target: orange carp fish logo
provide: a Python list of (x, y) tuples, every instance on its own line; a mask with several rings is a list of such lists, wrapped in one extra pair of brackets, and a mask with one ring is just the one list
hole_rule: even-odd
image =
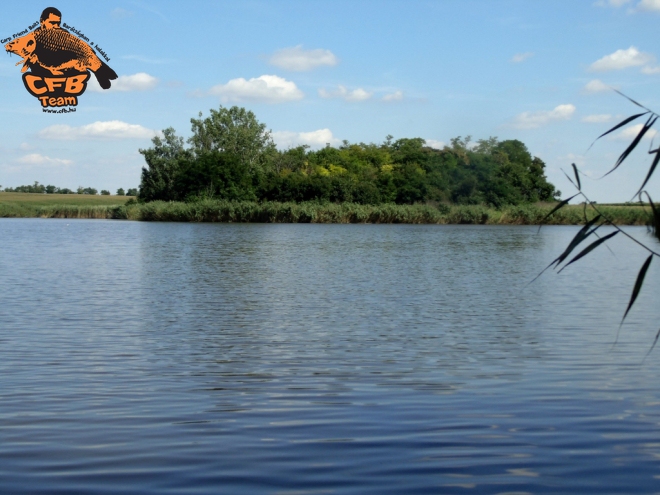
[[(3, 40), (7, 53), (18, 55), (21, 59), (16, 65), (22, 65), (23, 81), (28, 92), (39, 100), (44, 112), (55, 113), (73, 112), (78, 103), (78, 98), (86, 89), (92, 71), (102, 89), (111, 88), (111, 81), (117, 79), (117, 74), (99, 57), (86, 36), (72, 27), (62, 23), (62, 13), (54, 7), (48, 7), (42, 13), (39, 21), (23, 31)], [(102, 49), (95, 45), (98, 52), (106, 61), (110, 60)], [(77, 36), (73, 35), (69, 30), (73, 31)]]

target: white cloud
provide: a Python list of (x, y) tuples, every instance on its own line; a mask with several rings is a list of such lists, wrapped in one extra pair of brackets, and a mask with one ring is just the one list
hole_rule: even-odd
[(340, 98), (346, 101), (351, 101), (355, 102), (360, 101), (364, 101), (370, 99), (373, 95), (373, 93), (367, 91), (362, 88), (358, 88), (354, 90), (350, 91), (345, 87), (340, 84), (337, 89), (338, 90), (328, 91), (323, 88), (318, 90), (319, 95), (323, 98)]
[(152, 89), (158, 84), (158, 79), (144, 72), (140, 72), (133, 75), (125, 76), (119, 76), (117, 80), (113, 81), (111, 89), (118, 91), (143, 91)]
[(247, 80), (243, 78), (232, 79), (226, 84), (222, 84), (212, 87), (209, 93), (213, 95), (219, 95), (223, 102), (257, 101), (269, 103), (278, 103), (299, 100), (304, 97), (304, 93), (297, 87), (295, 83), (274, 75), (263, 75), (259, 77)]
[(446, 146), (445, 142), (433, 139), (426, 139), (425, 142), (426, 146), (437, 149), (442, 149)]
[(628, 3), (632, 0), (599, 0), (594, 3), (594, 6), (603, 7), (612, 7), (617, 8), (622, 6)]
[(530, 58), (534, 55), (533, 52), (527, 52), (523, 53), (516, 54), (509, 60), (513, 63), (520, 63)]
[(660, 66), (656, 65), (646, 65), (648, 66), (644, 66), (641, 70), (641, 73), (649, 75), (653, 74), (657, 74), (660, 73)]
[(43, 139), (66, 140), (97, 139), (150, 139), (159, 133), (153, 130), (148, 129), (140, 125), (130, 124), (120, 121), (115, 120), (103, 122), (99, 121), (86, 125), (78, 127), (73, 127), (65, 124), (61, 124), (50, 126), (39, 131), (38, 136)]
[(111, 13), (111, 17), (116, 20), (132, 17), (135, 14), (131, 11), (128, 11), (122, 8), (115, 8)]
[(29, 154), (17, 159), (18, 163), (29, 165), (62, 166), (67, 166), (73, 163), (71, 160), (54, 158), (35, 153)]
[(330, 50), (322, 49), (305, 50), (299, 45), (294, 47), (286, 48), (276, 51), (269, 59), (270, 64), (286, 70), (295, 71), (309, 71), (322, 66), (334, 66), (338, 64), (339, 60)]
[[(634, 8), (628, 9), (628, 13), (643, 12), (660, 12), (660, 0), (640, 0)], [(592, 5), (600, 7), (607, 7), (618, 8), (632, 2), (632, 0), (598, 0)]]
[(140, 72), (132, 75), (124, 75), (120, 76), (115, 80), (111, 82), (111, 88), (108, 90), (103, 90), (98, 83), (95, 77), (91, 77), (88, 82), (87, 89), (94, 92), (109, 92), (117, 91), (121, 92), (138, 91), (144, 91), (153, 89), (158, 83), (158, 79), (144, 72)]
[(384, 101), (390, 102), (403, 100), (404, 96), (403, 92), (399, 90), (398, 90), (393, 93), (384, 95), (382, 99)]
[(656, 60), (653, 55), (639, 51), (636, 47), (632, 46), (626, 50), (620, 49), (609, 55), (605, 56), (590, 65), (589, 70), (593, 72), (602, 72), (616, 70), (620, 70), (632, 67), (644, 66)]
[(660, 11), (660, 0), (642, 0), (636, 5), (636, 10), (643, 11)]
[[(643, 127), (643, 124), (638, 124), (629, 127), (618, 133), (610, 137), (610, 139), (617, 140), (621, 140), (630, 141), (634, 139), (639, 133)], [(658, 133), (653, 129), (649, 129), (644, 136), (644, 139), (649, 139), (654, 137)]]
[(589, 115), (582, 118), (581, 121), (587, 123), (604, 123), (609, 122), (613, 119), (612, 115), (608, 114), (596, 114), (592, 115)]
[(286, 148), (304, 145), (308, 145), (312, 148), (321, 148), (326, 146), (326, 144), (335, 145), (339, 144), (340, 140), (334, 137), (332, 132), (329, 129), (325, 128), (309, 132), (278, 131), (271, 134), (273, 139), (280, 148)]
[(569, 120), (575, 112), (576, 108), (573, 104), (564, 104), (556, 107), (552, 110), (548, 111), (528, 112), (524, 112), (516, 116), (512, 125), (512, 127), (520, 129), (531, 129), (540, 127), (554, 121)]
[(612, 88), (600, 80), (598, 79), (594, 79), (586, 84), (583, 88), (584, 92), (592, 94), (594, 93), (607, 92), (612, 90)]

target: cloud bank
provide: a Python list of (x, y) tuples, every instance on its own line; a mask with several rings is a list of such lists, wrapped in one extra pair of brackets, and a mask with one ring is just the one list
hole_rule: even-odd
[[(629, 127), (618, 133), (610, 137), (610, 139), (617, 140), (631, 141), (636, 137), (643, 128), (643, 124), (638, 124)], [(656, 136), (657, 132), (653, 129), (649, 129), (645, 134), (643, 139), (650, 139)]]
[(651, 11), (660, 12), (660, 0), (642, 0), (637, 4), (636, 9), (640, 11)]
[(534, 129), (545, 125), (554, 121), (568, 120), (572, 117), (576, 110), (575, 106), (571, 104), (562, 104), (549, 111), (528, 112), (524, 112), (516, 116), (511, 126), (518, 129)]
[[(628, 9), (628, 13), (643, 12), (660, 12), (660, 0), (641, 0), (632, 8)], [(597, 0), (593, 5), (600, 7), (607, 7), (618, 8), (628, 4), (632, 3), (632, 0)]]
[(404, 99), (404, 95), (402, 91), (398, 90), (393, 93), (387, 94), (382, 97), (382, 101), (389, 102), (400, 101)]
[(286, 70), (299, 72), (312, 70), (318, 67), (327, 66), (334, 66), (338, 64), (339, 60), (330, 50), (322, 49), (304, 50), (301, 44), (294, 47), (286, 48), (276, 51), (269, 59), (270, 64)]
[(640, 52), (636, 47), (632, 46), (625, 50), (621, 49), (603, 57), (590, 65), (589, 71), (594, 72), (603, 72), (626, 69), (626, 68), (643, 66), (651, 64), (655, 61), (655, 57), (648, 53)]
[(248, 80), (241, 78), (233, 79), (225, 84), (216, 85), (210, 89), (209, 94), (219, 96), (223, 102), (242, 102), (249, 101), (271, 103), (280, 103), (299, 100), (304, 97), (304, 93), (297, 87), (295, 83), (275, 75), (263, 75), (257, 78), (252, 78)]
[(294, 147), (302, 145), (307, 145), (314, 149), (322, 148), (329, 144), (332, 146), (340, 144), (340, 140), (334, 137), (332, 132), (327, 128), (306, 132), (278, 131), (271, 134), (273, 139), (279, 148), (285, 148)]
[(446, 146), (445, 142), (433, 139), (426, 139), (425, 142), (426, 146), (437, 149), (442, 149)]
[(589, 115), (582, 118), (581, 121), (587, 123), (606, 123), (611, 121), (612, 119), (612, 115), (608, 114), (596, 114), (592, 115)]
[(324, 88), (319, 89), (318, 92), (319, 96), (326, 99), (333, 98), (337, 98), (352, 102), (358, 102), (370, 99), (373, 95), (373, 93), (367, 91), (362, 88), (358, 88), (353, 90), (349, 90), (340, 84), (337, 89), (329, 91)]
[(65, 159), (52, 158), (47, 156), (36, 153), (32, 153), (24, 156), (17, 159), (18, 163), (29, 165), (54, 166), (66, 166), (71, 165), (73, 161)]
[(63, 140), (107, 139), (150, 139), (159, 134), (158, 132), (144, 127), (140, 125), (126, 123), (121, 121), (114, 120), (112, 121), (99, 121), (86, 125), (78, 127), (74, 127), (64, 124), (60, 124), (47, 127), (43, 129), (37, 134), (40, 139)]
[(113, 92), (121, 92), (144, 91), (154, 89), (158, 83), (158, 79), (144, 72), (140, 72), (132, 75), (122, 75), (112, 82), (111, 88), (108, 90), (103, 90), (98, 83), (95, 77), (91, 77), (88, 82), (87, 89), (94, 92), (104, 92), (108, 91)]
[(613, 88), (609, 86), (600, 80), (598, 79), (594, 79), (586, 84), (583, 89), (584, 93), (592, 94), (611, 91)]

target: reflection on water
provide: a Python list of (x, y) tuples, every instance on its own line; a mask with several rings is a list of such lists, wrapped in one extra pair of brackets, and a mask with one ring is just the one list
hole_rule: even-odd
[(660, 488), (660, 396), (657, 352), (640, 364), (655, 335), (660, 308), (653, 301), (659, 287), (657, 267), (652, 266), (645, 287), (614, 350), (611, 343), (645, 253), (622, 240), (613, 238), (612, 251), (599, 250), (559, 275), (548, 273), (527, 287), (527, 283), (559, 253), (576, 231), (574, 227), (529, 227), (353, 225), (204, 225), (30, 219), (0, 221), (0, 374), (0, 493), (192, 493), (337, 493), (652, 493)]

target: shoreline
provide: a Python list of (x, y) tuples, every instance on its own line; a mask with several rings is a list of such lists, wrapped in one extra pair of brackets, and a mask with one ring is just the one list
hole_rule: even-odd
[[(556, 204), (533, 204), (493, 208), (480, 205), (398, 205), (394, 204), (366, 205), (351, 203), (334, 204), (304, 203), (288, 203), (209, 200), (191, 203), (157, 201), (141, 204), (31, 204), (27, 202), (3, 202), (0, 195), (0, 218), (26, 218), (113, 219), (143, 221), (253, 223), (318, 223), (341, 224), (470, 224), (493, 225), (538, 225)], [(609, 206), (598, 205), (599, 209), (618, 225), (652, 225), (651, 209), (636, 205)], [(547, 225), (578, 225), (584, 223), (584, 205), (567, 205), (546, 221)], [(594, 218), (595, 212), (591, 209), (587, 209), (587, 219)]]

